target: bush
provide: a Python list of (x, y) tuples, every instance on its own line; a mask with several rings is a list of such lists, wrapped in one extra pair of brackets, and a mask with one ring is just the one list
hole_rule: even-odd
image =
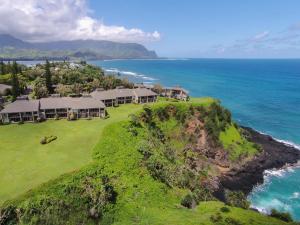
[(68, 119), (69, 121), (73, 121), (77, 119), (75, 113), (72, 112), (68, 114)]
[(227, 190), (225, 193), (225, 195), (226, 203), (231, 206), (238, 207), (245, 209), (248, 209), (250, 205), (250, 204), (247, 200), (245, 194), (240, 191), (239, 192), (235, 192)]
[(215, 214), (211, 216), (210, 215), (210, 220), (214, 223), (222, 222), (223, 221), (223, 217), (222, 216), (220, 213), (217, 213)]
[(38, 122), (42, 122), (46, 120), (42, 117), (38, 117), (36, 121)]
[(230, 212), (230, 208), (229, 208), (225, 206), (221, 208), (220, 207), (220, 211), (224, 213), (229, 213)]
[(181, 201), (181, 205), (187, 208), (191, 209), (196, 207), (196, 202), (194, 196), (191, 194), (187, 194)]
[(40, 142), (40, 143), (44, 145), (45, 144), (47, 144), (57, 139), (57, 136), (46, 136), (42, 138)]
[(202, 187), (200, 187), (196, 189), (192, 192), (194, 193), (196, 197), (198, 202), (203, 201), (214, 201), (215, 199), (210, 190), (206, 188)]
[(253, 147), (259, 151), (257, 152), (263, 152), (263, 148), (262, 145), (255, 143), (254, 142)]
[(19, 120), (18, 125), (20, 125), (24, 124), (24, 121), (20, 121)]
[(55, 115), (54, 119), (57, 120), (61, 119), (60, 118), (58, 114), (55, 114)]
[(270, 216), (281, 220), (287, 222), (293, 222), (293, 220), (291, 216), (288, 212), (280, 212), (275, 209), (272, 209), (271, 212)]
[(236, 219), (229, 217), (225, 219), (226, 224), (231, 225), (243, 225), (245, 224), (240, 221)]

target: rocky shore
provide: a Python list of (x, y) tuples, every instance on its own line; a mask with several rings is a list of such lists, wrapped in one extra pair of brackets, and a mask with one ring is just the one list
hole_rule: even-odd
[(300, 159), (300, 150), (293, 147), (280, 142), (274, 139), (268, 135), (262, 134), (248, 127), (243, 127), (249, 134), (249, 140), (262, 146), (263, 152), (252, 160), (248, 162), (244, 165), (239, 168), (233, 169), (220, 178), (220, 187), (216, 195), (218, 198), (223, 199), (224, 197), (224, 189), (228, 189), (234, 191), (241, 191), (248, 195), (251, 191), (255, 185), (263, 183), (264, 171), (271, 169), (279, 169), (285, 166), (290, 165), (296, 164)]

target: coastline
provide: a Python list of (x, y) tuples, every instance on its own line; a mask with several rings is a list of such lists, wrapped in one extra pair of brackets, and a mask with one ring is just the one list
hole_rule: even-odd
[(300, 151), (295, 144), (295, 146), (289, 143), (279, 140), (275, 139), (269, 135), (261, 133), (249, 127), (241, 127), (249, 133), (249, 140), (256, 143), (261, 145), (263, 147), (264, 151), (259, 155), (239, 168), (235, 168), (230, 171), (224, 175), (220, 179), (220, 184), (219, 189), (216, 193), (216, 196), (221, 200), (225, 200), (224, 195), (224, 190), (227, 189), (234, 191), (242, 191), (245, 195), (249, 195), (255, 186), (262, 184), (267, 171), (274, 170), (285, 169), (289, 167), (296, 166), (300, 158)]

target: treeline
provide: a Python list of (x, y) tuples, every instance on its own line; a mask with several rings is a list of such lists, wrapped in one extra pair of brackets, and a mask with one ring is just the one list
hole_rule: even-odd
[(62, 62), (49, 62), (47, 59), (44, 64), (40, 64), (30, 67), (18, 64), (14, 61), (13, 63), (4, 63), (3, 60), (0, 64), (0, 83), (8, 84), (13, 86), (13, 100), (15, 100), (18, 95), (25, 93), (25, 89), (31, 91), (32, 97), (38, 99), (56, 93), (62, 96), (75, 95), (79, 95), (85, 92), (90, 92), (98, 88), (108, 89), (112, 89), (118, 86), (123, 86), (126, 88), (132, 88), (134, 84), (125, 79), (115, 76), (106, 76), (101, 68), (88, 64), (84, 61), (78, 63)]
[(12, 86), (12, 89), (7, 93), (10, 95), (11, 95), (13, 101), (20, 95), (24, 92), (25, 87), (25, 83), (20, 81), (19, 78), (19, 74), (22, 74), (22, 70), (23, 70), (22, 66), (16, 63), (18, 62), (14, 61), (12, 63), (8, 62), (6, 65), (3, 61), (0, 61), (0, 83), (3, 83), (8, 84)]

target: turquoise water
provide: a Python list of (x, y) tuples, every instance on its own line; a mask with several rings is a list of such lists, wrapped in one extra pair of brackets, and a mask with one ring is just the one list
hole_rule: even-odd
[[(126, 60), (104, 61), (93, 61), (92, 63), (104, 67), (108, 72), (117, 71), (123, 76), (127, 77), (131, 80), (138, 82), (153, 83), (160, 83), (168, 86), (179, 85), (189, 90), (192, 96), (210, 96), (215, 97), (221, 100), (223, 105), (229, 108), (233, 113), (234, 119), (243, 125), (252, 127), (261, 132), (269, 134), (280, 140), (286, 141), (295, 145), (300, 145), (300, 60), (269, 60), (207, 59), (185, 59), (175, 60)], [(291, 212), (295, 219), (300, 220), (300, 169), (295, 168), (283, 171), (271, 171), (266, 174), (266, 182), (254, 190), (249, 197), (252, 203), (252, 206), (264, 211), (273, 208)]]

